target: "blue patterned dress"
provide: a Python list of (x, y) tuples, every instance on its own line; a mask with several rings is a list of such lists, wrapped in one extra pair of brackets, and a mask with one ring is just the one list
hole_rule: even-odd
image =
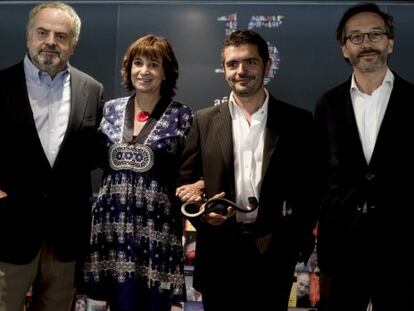
[(93, 206), (93, 220), (89, 255), (84, 269), (85, 291), (90, 298), (110, 301), (112, 308), (118, 310), (148, 310), (155, 311), (168, 310), (171, 303), (185, 301), (185, 288), (183, 268), (182, 229), (182, 220), (179, 207), (174, 202), (175, 183), (184, 139), (191, 125), (192, 113), (190, 108), (177, 102), (161, 99), (147, 123), (136, 138), (132, 137), (133, 133), (133, 96), (108, 101), (105, 105), (100, 130), (106, 142), (108, 161), (98, 196)]

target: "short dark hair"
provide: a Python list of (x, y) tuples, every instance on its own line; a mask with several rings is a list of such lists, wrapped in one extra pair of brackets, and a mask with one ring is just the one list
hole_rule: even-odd
[(387, 34), (388, 38), (392, 39), (395, 38), (393, 17), (386, 13), (381, 11), (379, 7), (374, 3), (363, 2), (349, 8), (343, 15), (337, 27), (336, 32), (336, 36), (337, 40), (342, 47), (346, 41), (345, 26), (348, 20), (353, 16), (360, 13), (365, 12), (370, 12), (374, 13), (378, 15), (383, 19), (385, 26), (385, 30)]
[(165, 79), (162, 83), (160, 92), (162, 97), (172, 98), (175, 94), (176, 84), (179, 73), (177, 60), (172, 48), (166, 38), (159, 36), (151, 35), (147, 35), (140, 38), (131, 44), (124, 56), (121, 72), (122, 85), (131, 92), (134, 88), (131, 79), (131, 70), (133, 61), (136, 56), (141, 56), (153, 59), (159, 58), (161, 59), (165, 75)]
[(267, 42), (257, 33), (253, 31), (249, 30), (237, 30), (227, 36), (223, 44), (222, 51), (221, 50), (223, 68), (224, 66), (224, 51), (226, 47), (233, 46), (239, 46), (247, 44), (255, 46), (258, 48), (258, 52), (263, 61), (263, 64), (266, 64), (269, 59), (269, 50)]

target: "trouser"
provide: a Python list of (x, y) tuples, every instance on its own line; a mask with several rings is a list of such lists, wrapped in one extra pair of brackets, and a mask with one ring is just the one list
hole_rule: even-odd
[(411, 266), (411, 257), (407, 255), (412, 241), (412, 233), (404, 223), (405, 219), (401, 219), (401, 233), (396, 230), (390, 231), (384, 224), (382, 219), (377, 219), (377, 214), (371, 211), (367, 213), (355, 214), (346, 229), (346, 233), (338, 243), (341, 247), (323, 261), (331, 263), (329, 269), (321, 266), (320, 283), (320, 292), (321, 296), (320, 311), (366, 311), (370, 301), (374, 311), (414, 311), (414, 271)]
[(0, 262), (0, 271), (4, 273), (3, 295), (0, 294), (3, 297), (7, 311), (22, 311), (27, 292), (32, 285), (32, 300), (30, 306), (30, 311), (69, 311), (74, 300), (76, 290), (74, 286), (75, 268), (75, 262), (60, 262), (48, 248), (44, 247), (34, 259), (30, 263), (22, 265), (10, 264), (11, 263)]
[(270, 254), (261, 254), (256, 245), (256, 240), (254, 232), (250, 232), (249, 225), (241, 225), (238, 226), (238, 238), (232, 249), (232, 259), (227, 258), (223, 258), (223, 264), (226, 268), (226, 272), (219, 276), (202, 291), (203, 298), (203, 306), (205, 311), (287, 311), (289, 296), (293, 280), (293, 274), (296, 260), (286, 260), (287, 254), (282, 253), (278, 256), (274, 256)]

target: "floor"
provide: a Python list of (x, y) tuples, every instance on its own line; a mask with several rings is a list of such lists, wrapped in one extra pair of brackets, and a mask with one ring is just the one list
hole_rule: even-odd
[[(203, 311), (202, 304), (199, 302), (187, 302), (185, 305), (184, 311)], [(314, 310), (316, 311), (316, 309), (300, 308), (289, 308), (289, 311), (309, 311)]]

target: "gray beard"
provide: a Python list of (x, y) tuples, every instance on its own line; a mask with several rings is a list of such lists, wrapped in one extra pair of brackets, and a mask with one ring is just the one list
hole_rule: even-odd
[(380, 68), (385, 64), (387, 63), (387, 61), (388, 55), (386, 55), (382, 53), (378, 55), (378, 59), (374, 62), (366, 63), (368, 62), (362, 62), (358, 57), (354, 56), (352, 56), (349, 60), (352, 65), (352, 66), (357, 68), (362, 72), (374, 72)]
[(34, 60), (41, 70), (44, 71), (48, 72), (52, 70), (53, 71), (57, 70), (58, 67), (60, 62), (60, 60), (57, 56), (51, 57), (38, 56), (34, 58)]

